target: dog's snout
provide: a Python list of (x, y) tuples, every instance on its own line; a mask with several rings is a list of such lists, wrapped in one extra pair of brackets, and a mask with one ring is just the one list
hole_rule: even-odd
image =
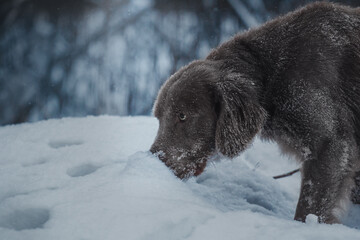
[(150, 147), (150, 152), (158, 157), (161, 161), (165, 161), (165, 155), (163, 151), (164, 150), (162, 150), (157, 146), (159, 145), (153, 144), (151, 148)]
[(151, 146), (150, 151), (152, 154), (160, 154), (158, 153), (162, 152), (162, 150), (159, 145), (160, 144), (155, 143)]
[(155, 146), (154, 145), (150, 148), (150, 152), (153, 154), (157, 154), (155, 153), (159, 152), (159, 149)]

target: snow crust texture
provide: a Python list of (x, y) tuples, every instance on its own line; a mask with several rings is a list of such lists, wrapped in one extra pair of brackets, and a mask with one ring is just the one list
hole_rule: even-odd
[(251, 148), (239, 157), (232, 160), (225, 159), (209, 162), (203, 174), (198, 177), (183, 181), (177, 179), (166, 166), (148, 151), (155, 137), (158, 125), (157, 119), (149, 117), (103, 117), (72, 118), (1, 127), (0, 134), (0, 239), (14, 240), (21, 239), (120, 239), (124, 240), (219, 239), (355, 239), (360, 239), (360, 206), (351, 206), (348, 217), (344, 221), (344, 225), (337, 224), (333, 225), (317, 224), (315, 216), (308, 216), (306, 224), (292, 220), (296, 205), (301, 178), (297, 175), (276, 181), (271, 177), (298, 167), (295, 163), (280, 155), (276, 145), (262, 142), (256, 140)]

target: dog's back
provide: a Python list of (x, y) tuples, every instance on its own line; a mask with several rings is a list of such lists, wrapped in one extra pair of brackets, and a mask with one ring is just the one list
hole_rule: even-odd
[[(261, 62), (263, 70), (264, 82), (267, 93), (265, 93), (264, 102), (271, 117), (274, 111), (288, 102), (293, 104), (292, 108), (298, 108), (296, 98), (301, 97), (301, 91), (305, 92), (301, 104), (307, 101), (310, 105), (317, 102), (326, 106), (326, 101), (322, 102), (314, 93), (307, 93), (311, 91), (326, 95), (329, 101), (337, 103), (339, 109), (348, 109), (344, 111), (351, 116), (343, 116), (352, 118), (353, 129), (356, 133), (357, 143), (360, 148), (360, 8), (352, 8), (324, 2), (320, 2), (309, 5), (294, 12), (273, 20), (258, 28), (237, 36), (229, 44), (236, 42), (247, 46)], [(220, 46), (217, 52), (223, 51)], [(326, 109), (320, 107), (320, 111)]]

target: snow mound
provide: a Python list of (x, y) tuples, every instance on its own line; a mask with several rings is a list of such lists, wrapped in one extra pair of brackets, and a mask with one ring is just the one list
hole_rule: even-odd
[(219, 239), (360, 239), (360, 208), (356, 205), (351, 207), (349, 215), (344, 221), (344, 225), (333, 225), (317, 224), (312, 220), (316, 217), (309, 216), (308, 223), (300, 223), (292, 220), (294, 214), (299, 188), (299, 176), (295, 175), (286, 179), (274, 180), (271, 176), (291, 170), (297, 167), (295, 163), (280, 155), (276, 145), (262, 142), (256, 140), (251, 148), (239, 157), (232, 160), (226, 159), (210, 162), (201, 176), (184, 181), (177, 179), (167, 167), (148, 151), (156, 134), (158, 124), (155, 118), (148, 117), (103, 117), (72, 118), (44, 121), (32, 124), (25, 124), (0, 127), (0, 239), (75, 239), (122, 239), (126, 240)]

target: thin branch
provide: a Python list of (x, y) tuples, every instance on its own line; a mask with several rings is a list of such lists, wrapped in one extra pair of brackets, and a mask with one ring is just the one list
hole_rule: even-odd
[(297, 169), (292, 171), (284, 174), (278, 175), (273, 177), (274, 179), (278, 179), (290, 176), (300, 171), (300, 168)]

